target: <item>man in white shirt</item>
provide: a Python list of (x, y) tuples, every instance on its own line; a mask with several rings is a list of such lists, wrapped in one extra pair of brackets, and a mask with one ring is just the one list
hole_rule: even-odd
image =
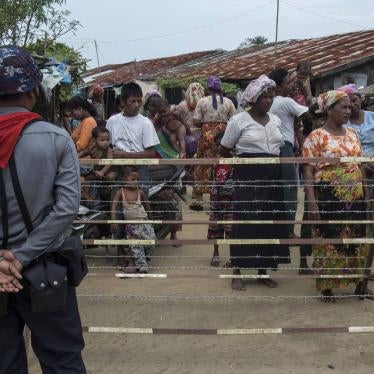
[[(309, 118), (309, 111), (308, 107), (300, 105), (291, 98), (287, 96), (291, 94), (291, 77), (287, 70), (279, 68), (273, 71), (269, 74), (269, 78), (275, 81), (276, 85), (276, 92), (277, 96), (274, 99), (270, 112), (278, 116), (281, 121), (281, 132), (283, 136), (285, 144), (280, 150), (280, 157), (294, 157), (295, 135), (294, 127), (296, 123), (303, 119)], [(282, 164), (282, 175), (285, 187), (284, 192), (285, 205), (289, 213), (289, 219), (294, 221), (297, 207), (297, 196), (298, 176), (296, 164)], [(289, 231), (290, 237), (294, 237), (294, 225), (289, 225)]]
[(152, 122), (146, 117), (139, 113), (142, 103), (143, 94), (140, 86), (134, 82), (130, 82), (123, 85), (121, 92), (123, 107), (123, 112), (117, 114), (108, 119), (106, 126), (110, 133), (111, 142), (113, 146), (116, 158), (156, 158), (156, 153), (154, 148), (159, 142), (158, 137)]
[[(149, 119), (139, 113), (142, 103), (143, 94), (140, 86), (132, 81), (123, 85), (121, 92), (121, 96), (123, 105), (123, 112), (115, 115), (108, 119), (106, 126), (110, 134), (111, 143), (114, 149), (114, 158), (144, 159), (157, 157), (155, 146), (159, 144), (159, 140), (153, 124)], [(139, 169), (139, 176), (141, 181), (149, 181), (149, 174), (147, 166), (137, 168)], [(142, 188), (147, 195), (149, 186), (143, 183)]]

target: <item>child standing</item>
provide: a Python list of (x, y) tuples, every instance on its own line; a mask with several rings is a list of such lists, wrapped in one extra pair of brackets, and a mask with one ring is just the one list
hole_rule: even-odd
[[(212, 182), (210, 194), (210, 208), (209, 219), (210, 221), (231, 220), (233, 219), (233, 197), (234, 193), (233, 180), (233, 169), (231, 165), (212, 165)], [(229, 239), (232, 228), (232, 224), (224, 225), (210, 222), (208, 230), (208, 239)], [(219, 251), (219, 247), (216, 243), (214, 246), (214, 250), (211, 262), (211, 266), (217, 267), (220, 263)], [(219, 132), (214, 139), (218, 148), (224, 133), (224, 132)]]
[[(122, 204), (123, 213), (126, 220), (146, 221), (144, 223), (127, 223), (125, 226), (126, 239), (147, 240), (156, 240), (153, 226), (146, 222), (148, 218), (148, 214), (150, 207), (145, 194), (139, 187), (139, 174), (135, 167), (128, 166), (123, 169), (123, 179), (125, 183), (122, 188), (118, 189), (114, 197), (111, 212), (112, 219), (116, 220), (117, 207), (118, 203)], [(130, 273), (137, 270), (141, 273), (148, 273), (149, 268), (148, 266), (147, 257), (151, 255), (154, 245), (136, 245), (130, 245), (131, 259), (128, 267), (124, 268), (124, 271)], [(114, 232), (118, 231), (118, 225), (111, 225)]]

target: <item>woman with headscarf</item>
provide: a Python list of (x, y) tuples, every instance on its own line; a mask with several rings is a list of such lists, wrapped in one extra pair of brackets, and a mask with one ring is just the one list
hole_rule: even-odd
[[(198, 102), (196, 106), (193, 119), (196, 126), (201, 128), (201, 137), (198, 144), (197, 151), (197, 158), (213, 158), (217, 156), (217, 147), (214, 140), (215, 136), (220, 132), (225, 131), (228, 120), (236, 114), (236, 109), (232, 101), (224, 97), (221, 86), (221, 81), (219, 77), (212, 76), (207, 79), (207, 86), (209, 90), (209, 96), (201, 98)], [(204, 193), (210, 193), (211, 170), (210, 166), (198, 165), (195, 170), (196, 197), (197, 202), (190, 205), (190, 208), (196, 210), (202, 210), (201, 202)]]
[[(364, 220), (366, 215), (365, 199), (367, 199), (368, 192), (363, 183), (365, 175), (359, 164), (353, 162), (339, 163), (317, 162), (304, 165), (303, 175), (305, 180), (305, 187), (308, 204), (309, 220)], [(351, 104), (347, 94), (336, 90), (332, 90), (320, 95), (318, 101), (319, 108), (327, 117), (324, 125), (310, 133), (303, 145), (303, 157), (357, 157), (362, 156), (361, 144), (357, 133), (354, 129), (344, 126), (351, 116)], [(365, 266), (367, 251), (367, 246), (363, 244), (331, 244), (325, 245), (313, 245), (314, 265), (318, 274), (327, 275), (360, 274)], [(312, 237), (332, 239), (357, 238), (365, 237), (365, 225), (359, 224), (342, 225), (334, 224), (316, 225), (312, 228)], [(317, 289), (321, 292), (322, 301), (334, 303), (335, 299), (331, 289), (346, 287), (350, 283), (356, 283), (356, 294), (361, 290), (361, 279), (343, 278), (325, 278), (316, 280)]]
[[(197, 148), (201, 135), (201, 129), (195, 126), (193, 119), (196, 106), (198, 101), (205, 96), (204, 86), (197, 82), (192, 82), (188, 87), (185, 93), (185, 99), (172, 109), (174, 115), (178, 119), (185, 125), (187, 134), (185, 137), (186, 149), (186, 158), (193, 158), (197, 152)], [(191, 166), (186, 168), (186, 175), (184, 179), (188, 182), (193, 180), (195, 167)], [(197, 195), (195, 186), (193, 186), (192, 193), (192, 198), (195, 199)]]
[(145, 94), (143, 102), (143, 107), (142, 109), (143, 115), (153, 120), (153, 118), (156, 113), (154, 109), (154, 99), (159, 98), (161, 98), (161, 94), (156, 90), (150, 90)]
[(148, 117), (153, 123), (159, 139), (159, 144), (155, 148), (159, 158), (179, 158), (178, 150), (173, 147), (169, 138), (169, 135), (165, 127), (164, 118), (161, 118), (160, 113), (161, 109), (167, 108), (168, 115), (170, 111), (170, 106), (165, 99), (163, 99), (158, 91), (152, 90), (145, 95), (143, 107), (143, 111), (144, 115)]
[[(280, 149), (285, 143), (280, 129), (281, 125), (280, 119), (269, 111), (272, 105), (275, 94), (275, 83), (266, 76), (262, 75), (247, 86), (242, 99), (244, 106), (249, 103), (252, 109), (240, 113), (231, 118), (221, 143), (220, 152), (222, 156), (228, 157), (233, 156), (244, 158), (262, 157), (260, 158), (279, 157)], [(280, 164), (243, 164), (234, 166), (234, 174), (235, 186), (233, 216), (233, 220), (282, 220), (286, 219), (281, 181), (282, 177)], [(240, 276), (242, 268), (252, 268), (257, 269), (259, 275), (266, 275), (267, 269), (276, 270), (279, 263), (290, 263), (288, 245), (262, 244), (246, 245), (230, 245), (231, 263), (234, 275)], [(233, 224), (231, 239), (278, 239), (287, 238), (287, 232), (282, 225), (261, 224), (251, 225)], [(259, 282), (271, 288), (276, 287), (277, 283), (271, 278), (258, 278)], [(234, 278), (231, 287), (235, 290), (245, 290), (242, 279)]]
[[(361, 142), (364, 157), (374, 157), (374, 112), (366, 111), (362, 109), (362, 100), (361, 95), (355, 84), (348, 84), (337, 89), (338, 90), (347, 94), (349, 97), (351, 104), (351, 114), (346, 126), (350, 127), (356, 130)], [(370, 167), (371, 171), (374, 172), (374, 167)]]
[(204, 97), (204, 88), (199, 82), (194, 82), (189, 85), (186, 91), (184, 100), (174, 108), (173, 113), (190, 131), (190, 135), (186, 135), (186, 146), (187, 158), (192, 158), (196, 154), (198, 142), (200, 138), (201, 134), (201, 129), (194, 124), (194, 114), (196, 106), (199, 100)]

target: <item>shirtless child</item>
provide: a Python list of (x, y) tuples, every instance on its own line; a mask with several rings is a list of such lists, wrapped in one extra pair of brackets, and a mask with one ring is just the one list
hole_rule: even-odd
[(154, 120), (155, 125), (160, 128), (164, 127), (167, 131), (167, 134), (171, 145), (178, 153), (180, 158), (186, 158), (186, 145), (185, 138), (186, 134), (190, 134), (190, 129), (175, 117), (173, 113), (170, 112), (170, 106), (168, 102), (164, 99), (160, 99), (155, 102), (156, 106), (155, 108), (156, 114)]

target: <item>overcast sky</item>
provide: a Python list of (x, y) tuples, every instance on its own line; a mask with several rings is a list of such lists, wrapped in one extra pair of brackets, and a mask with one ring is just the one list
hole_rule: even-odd
[[(170, 56), (197, 51), (220, 49), (230, 50), (236, 48), (245, 38), (260, 35), (267, 37), (269, 41), (275, 41), (276, 0), (104, 0), (100, 1), (84, 0), (67, 0), (66, 8), (72, 12), (72, 16), (81, 22), (82, 27), (75, 36), (69, 35), (62, 40), (76, 48), (80, 48), (85, 57), (90, 59), (90, 67), (98, 66), (93, 39), (98, 41), (100, 64), (121, 63), (136, 59), (138, 60)], [(374, 20), (374, 0), (280, 0), (279, 40), (308, 38), (373, 28)], [(159, 38), (154, 38), (166, 34), (175, 34)], [(135, 39), (146, 39), (135, 41), (129, 41)]]

